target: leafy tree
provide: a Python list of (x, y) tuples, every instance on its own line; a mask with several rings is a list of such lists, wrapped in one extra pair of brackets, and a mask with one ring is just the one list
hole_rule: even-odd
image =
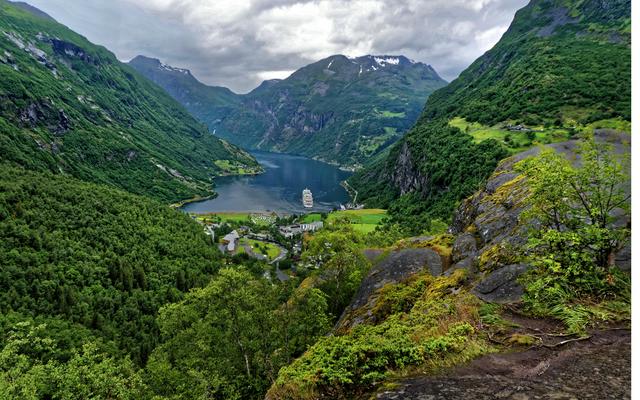
[(284, 304), (280, 303), (281, 288), (242, 269), (227, 268), (222, 270), (207, 287), (194, 290), (181, 302), (165, 306), (160, 312), (158, 320), (165, 341), (154, 351), (147, 366), (147, 380), (157, 394), (174, 398), (186, 399), (207, 397), (222, 398), (260, 398), (275, 379), (280, 368), (303, 351), (328, 329), (326, 298), (318, 289), (310, 289), (298, 292)]
[(0, 352), (0, 399), (68, 399), (72, 400), (94, 398), (129, 400), (148, 398), (148, 390), (130, 359), (117, 359), (99, 351), (99, 346), (95, 343), (86, 343), (80, 351), (75, 351), (67, 362), (62, 363), (51, 357), (57, 350), (57, 343), (47, 335), (47, 325), (34, 326), (27, 321), (16, 325)]
[(352, 229), (348, 220), (335, 220), (333, 229), (325, 229), (315, 234), (306, 244), (306, 249), (303, 255), (303, 261), (308, 264), (317, 266), (318, 271), (315, 275), (317, 279), (316, 286), (326, 294), (329, 300), (329, 311), (336, 319), (340, 315), (355, 293), (370, 265), (362, 253), (363, 237)]
[(613, 269), (615, 262), (615, 253), (627, 244), (630, 234), (628, 219), (630, 208), (629, 156), (616, 154), (612, 146), (602, 143), (596, 143), (593, 138), (589, 138), (579, 145), (578, 158), (574, 165), (564, 156), (551, 150), (543, 150), (538, 156), (521, 162), (517, 167), (526, 177), (530, 192), (527, 202), (530, 209), (522, 216), (535, 222), (536, 227), (532, 232), (530, 240), (534, 268), (534, 278), (529, 283), (529, 299), (535, 302), (552, 304), (565, 301), (580, 295), (610, 296), (620, 292), (626, 285), (626, 278)]

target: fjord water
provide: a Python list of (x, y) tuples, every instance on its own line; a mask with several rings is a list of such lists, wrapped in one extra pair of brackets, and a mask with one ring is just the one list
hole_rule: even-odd
[(263, 174), (252, 176), (236, 176), (219, 178), (215, 180), (215, 191), (219, 194), (216, 198), (188, 204), (183, 207), (184, 211), (196, 213), (243, 211), (259, 212), (270, 211), (286, 213), (301, 213), (309, 210), (302, 206), (302, 190), (308, 188), (312, 191), (314, 199), (313, 211), (329, 211), (349, 201), (349, 195), (339, 183), (350, 176), (350, 172), (342, 171), (337, 167), (326, 163), (299, 156), (266, 152), (253, 152), (254, 156), (266, 170)]

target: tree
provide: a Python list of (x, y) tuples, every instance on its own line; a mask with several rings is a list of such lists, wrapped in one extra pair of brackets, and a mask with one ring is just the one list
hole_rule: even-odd
[(524, 218), (535, 222), (536, 228), (532, 233), (530, 242), (534, 263), (540, 273), (546, 276), (550, 284), (563, 285), (567, 291), (595, 294), (601, 294), (613, 290), (611, 270), (615, 263), (615, 253), (627, 243), (630, 235), (629, 225), (630, 195), (629, 157), (617, 155), (611, 145), (597, 142), (591, 137), (584, 140), (578, 147), (576, 163), (572, 164), (566, 157), (550, 149), (542, 150), (538, 156), (519, 163), (517, 167), (527, 179), (530, 194), (527, 200), (529, 210), (524, 213)]
[(29, 322), (23, 322), (16, 325), (0, 352), (0, 399), (20, 398), (25, 399), (40, 399), (44, 398), (61, 399), (77, 399), (98, 398), (124, 400), (149, 398), (148, 390), (130, 359), (117, 359), (101, 352), (97, 343), (86, 343), (80, 351), (75, 350), (67, 362), (62, 363), (53, 357), (58, 350), (56, 341), (47, 336), (47, 325), (34, 326)]
[(289, 295), (286, 289), (260, 278), (241, 268), (224, 268), (206, 287), (191, 291), (183, 301), (163, 307), (157, 319), (165, 342), (155, 349), (147, 365), (147, 375), (150, 385), (158, 395), (185, 399), (198, 398), (260, 398), (275, 380), (278, 370), (296, 356), (300, 354), (321, 335), (328, 331), (327, 303), (325, 295), (316, 289), (299, 290), (288, 300), (283, 302), (282, 298)]
[(356, 291), (370, 265), (362, 253), (361, 248), (364, 244), (362, 236), (353, 230), (348, 221), (337, 220), (332, 228), (323, 230), (315, 234), (307, 243), (303, 258), (306, 263), (318, 266), (319, 270), (316, 275), (318, 288), (326, 294), (329, 302), (329, 312), (337, 319)]

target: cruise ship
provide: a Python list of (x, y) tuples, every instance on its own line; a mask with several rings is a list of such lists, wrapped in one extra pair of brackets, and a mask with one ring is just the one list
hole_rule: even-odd
[(304, 189), (302, 193), (302, 198), (303, 206), (306, 208), (313, 208), (313, 199), (312, 192), (308, 189)]

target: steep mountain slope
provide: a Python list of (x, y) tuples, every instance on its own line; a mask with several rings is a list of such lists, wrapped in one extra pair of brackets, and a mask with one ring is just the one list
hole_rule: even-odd
[(413, 221), (415, 231), (422, 230), (432, 217), (448, 218), (457, 201), (471, 194), (491, 172), (500, 158), (511, 152), (521, 151), (534, 144), (565, 140), (579, 133), (601, 127), (630, 131), (630, 2), (626, 0), (606, 1), (592, 0), (577, 2), (558, 0), (534, 0), (517, 13), (510, 27), (496, 46), (477, 60), (453, 82), (430, 97), (423, 113), (416, 125), (390, 152), (389, 157), (352, 178), (351, 184), (359, 190), (360, 198), (370, 205), (389, 207), (396, 220)]
[(429, 94), (446, 84), (430, 66), (412, 61), (402, 56), (366, 56), (355, 58), (335, 55), (299, 69), (286, 79), (265, 82), (249, 94), (235, 97), (221, 88), (208, 88), (194, 83), (190, 74), (140, 57), (132, 60), (131, 65), (146, 76), (160, 84), (220, 136), (238, 145), (249, 148), (302, 154), (345, 165), (358, 166), (399, 139), (416, 120)]
[(203, 84), (194, 77), (188, 69), (175, 68), (162, 63), (158, 60), (142, 56), (138, 56), (127, 63), (132, 67), (149, 79), (167, 91), (170, 95), (184, 106), (195, 117), (211, 126), (220, 122), (224, 117), (242, 105), (241, 97), (224, 87), (213, 87)]
[(114, 55), (54, 21), (1, 0), (0, 9), (0, 159), (33, 169), (54, 171), (94, 182), (110, 184), (132, 192), (170, 201), (211, 193), (211, 177), (223, 171), (215, 165), (215, 160), (229, 160), (233, 165), (256, 166), (255, 160), (240, 150), (214, 137), (165, 92), (116, 59)]

